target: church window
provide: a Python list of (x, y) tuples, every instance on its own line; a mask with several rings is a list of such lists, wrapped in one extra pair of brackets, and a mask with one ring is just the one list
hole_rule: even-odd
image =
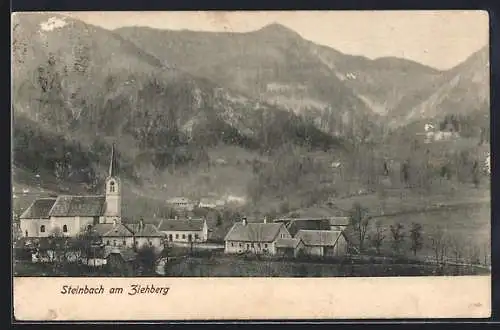
[(110, 246), (108, 245), (110, 245), (110, 241), (108, 239), (106, 242), (106, 245)]
[(186, 237), (184, 233), (182, 236), (182, 239), (185, 239)]
[(123, 242), (123, 246), (126, 246), (126, 240), (123, 240), (122, 244)]
[(169, 240), (172, 241), (173, 241), (173, 238), (172, 234), (169, 234)]
[(115, 183), (116, 182), (112, 181), (110, 183), (110, 192), (115, 192)]
[(28, 237), (28, 231), (26, 229), (25, 233), (25, 236)]
[(41, 233), (45, 232), (45, 225), (41, 225), (40, 228), (40, 232), (43, 232)]
[(179, 238), (179, 234), (176, 234), (175, 237), (177, 240)]
[(68, 232), (68, 230), (67, 225), (63, 225), (63, 232), (66, 232), (64, 233)]
[(152, 246), (153, 244), (153, 242), (151, 241), (149, 241), (149, 245)]

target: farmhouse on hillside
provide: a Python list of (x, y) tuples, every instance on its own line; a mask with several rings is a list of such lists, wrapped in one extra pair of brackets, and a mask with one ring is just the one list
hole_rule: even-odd
[(20, 217), (20, 227), (24, 236), (29, 238), (46, 237), (57, 230), (65, 236), (75, 236), (83, 230), (98, 224), (106, 224), (121, 223), (121, 184), (116, 172), (117, 170), (114, 149), (113, 145), (108, 176), (106, 180), (105, 189), (105, 195), (85, 196), (74, 196), (62, 195), (55, 198), (40, 198), (35, 200), (23, 213)]
[(225, 253), (244, 253), (265, 254), (276, 255), (276, 243), (278, 239), (291, 239), (292, 237), (283, 223), (248, 223), (246, 219), (241, 220), (243, 221), (234, 224), (225, 237)]
[(294, 238), (300, 239), (304, 245), (304, 253), (309, 256), (326, 257), (345, 256), (348, 252), (348, 245), (341, 231), (323, 230), (300, 230)]
[(165, 237), (167, 242), (171, 242), (192, 243), (190, 242), (199, 243), (206, 242), (208, 238), (208, 228), (207, 224), (206, 219), (189, 219), (176, 220), (168, 219), (162, 219), (158, 225), (158, 231), (162, 233)]
[(194, 202), (189, 199), (185, 197), (177, 197), (167, 200), (167, 204), (173, 208), (180, 211), (191, 211), (193, 210), (195, 206), (195, 202)]

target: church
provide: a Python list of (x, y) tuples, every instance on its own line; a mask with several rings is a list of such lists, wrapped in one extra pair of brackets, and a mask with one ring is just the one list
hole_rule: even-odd
[[(74, 236), (88, 228), (103, 229), (99, 227), (106, 227), (109, 231), (111, 228), (129, 231), (127, 227), (122, 224), (121, 205), (121, 182), (117, 173), (117, 165), (115, 157), (115, 149), (113, 144), (112, 148), (108, 176), (105, 183), (105, 194), (101, 195), (81, 196), (61, 195), (56, 198), (38, 198), (24, 211), (20, 218), (20, 228), (24, 237), (31, 238), (45, 237), (58, 232), (66, 236)], [(134, 235), (131, 233), (127, 235)]]

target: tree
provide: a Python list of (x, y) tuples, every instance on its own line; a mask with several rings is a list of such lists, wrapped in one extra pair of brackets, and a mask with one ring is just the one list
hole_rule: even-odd
[(444, 261), (444, 257), (446, 250), (446, 246), (447, 244), (443, 229), (439, 226), (431, 236), (430, 239), (432, 250), (433, 250), (436, 263), (443, 263)]
[(398, 224), (392, 225), (390, 227), (391, 234), (392, 240), (392, 247), (395, 253), (399, 254), (401, 250), (401, 246), (404, 240), (405, 236), (405, 235), (403, 231), (404, 227), (401, 223), (396, 223)]
[(409, 174), (409, 170), (410, 170), (409, 166), (409, 162), (407, 161), (406, 161), (402, 164), (401, 169), (401, 174), (403, 182), (404, 183), (407, 185), (408, 185), (410, 177)]
[(385, 228), (383, 228), (381, 221), (377, 221), (375, 228), (375, 232), (370, 236), (370, 240), (371, 244), (376, 250), (377, 254), (380, 254), (380, 249), (384, 239), (385, 239)]
[(422, 227), (423, 226), (417, 223), (413, 223), (411, 230), (410, 228), (411, 249), (412, 253), (413, 252), (414, 256), (416, 256), (417, 251), (421, 249), (423, 246)]
[(367, 210), (361, 206), (358, 202), (355, 202), (350, 212), (349, 219), (350, 225), (357, 236), (359, 240), (359, 246), (360, 252), (362, 251), (364, 242), (366, 235), (369, 222), (370, 218), (367, 213)]

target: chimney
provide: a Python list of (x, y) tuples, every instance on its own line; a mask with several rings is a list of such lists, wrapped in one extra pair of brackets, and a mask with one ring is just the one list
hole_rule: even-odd
[(242, 224), (245, 226), (247, 223), (247, 219), (248, 218), (244, 217), (242, 219)]
[(265, 216), (264, 219), (263, 223), (264, 222), (265, 225), (267, 222), (267, 216)]
[(139, 226), (139, 230), (143, 230), (145, 226), (144, 224), (144, 220), (141, 216)]

